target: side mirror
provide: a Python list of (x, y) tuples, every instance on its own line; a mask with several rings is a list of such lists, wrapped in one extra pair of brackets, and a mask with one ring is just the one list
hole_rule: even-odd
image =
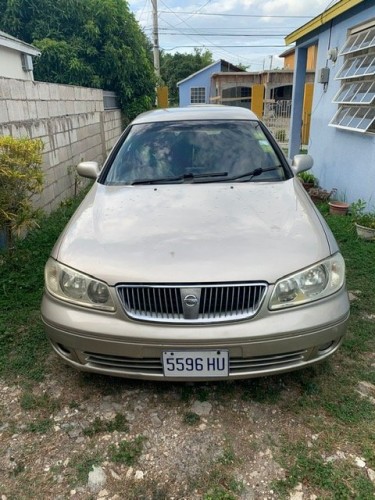
[(313, 164), (313, 159), (310, 155), (306, 154), (299, 154), (294, 156), (291, 167), (295, 175), (296, 174), (297, 174), (308, 170), (312, 168)]
[(81, 176), (87, 178), (95, 179), (99, 176), (100, 170), (98, 162), (92, 161), (86, 161), (84, 162), (80, 162), (77, 166), (77, 173)]

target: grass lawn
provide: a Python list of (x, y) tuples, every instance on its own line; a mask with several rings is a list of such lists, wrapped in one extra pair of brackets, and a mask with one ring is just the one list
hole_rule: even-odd
[[(230, 407), (234, 397), (253, 404), (275, 405), (289, 421), (288, 432), (277, 429), (280, 440), (274, 445), (274, 456), (286, 471), (285, 479), (274, 482), (273, 489), (280, 498), (288, 498), (289, 492), (299, 484), (321, 493), (321, 498), (355, 499), (370, 499), (375, 493), (374, 485), (368, 477), (368, 469), (375, 470), (375, 407), (370, 398), (362, 397), (357, 390), (360, 383), (375, 384), (375, 242), (365, 242), (357, 238), (351, 217), (330, 216), (326, 206), (322, 206), (322, 211), (336, 237), (346, 261), (348, 290), (354, 295), (348, 332), (342, 347), (330, 360), (311, 368), (278, 377), (270, 377), (229, 384), (216, 384), (215, 396)], [(46, 356), (51, 350), (44, 334), (39, 311), (43, 288), (43, 268), (55, 241), (78, 204), (79, 199), (68, 203), (41, 221), (39, 229), (35, 230), (11, 252), (0, 254), (0, 376), (10, 384), (14, 383), (29, 388), (41, 381), (52, 368), (46, 364)], [(204, 400), (211, 396), (206, 384), (193, 386), (181, 385), (182, 403), (192, 397)], [(21, 402), (23, 410), (50, 404), (47, 400), (37, 400), (25, 396)], [(198, 415), (185, 413), (185, 423), (189, 426), (200, 424)], [(298, 432), (299, 428), (309, 429), (310, 435), (316, 436), (316, 441), (310, 443)], [(103, 423), (99, 421), (89, 430), (94, 434), (102, 431)], [(238, 498), (235, 496), (221, 496), (216, 492), (204, 498)], [(354, 463), (357, 458), (366, 462), (366, 467), (360, 468)], [(296, 432), (290, 432), (290, 422), (296, 422)], [(125, 445), (122, 451), (125, 458), (131, 453)], [(219, 472), (223, 474), (228, 465), (224, 464)], [(162, 390), (155, 385), (155, 393)]]
[(13, 251), (0, 253), (0, 376), (11, 378), (22, 377), (33, 380), (41, 380), (45, 373), (45, 358), (50, 349), (43, 330), (40, 318), (40, 305), (43, 292), (44, 266), (52, 248), (59, 235), (82, 199), (70, 200), (49, 216), (44, 218), (40, 222), (40, 228), (31, 232), (25, 240), (19, 242)]

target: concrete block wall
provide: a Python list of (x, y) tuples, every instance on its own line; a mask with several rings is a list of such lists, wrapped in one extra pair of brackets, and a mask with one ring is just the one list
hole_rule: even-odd
[(105, 142), (108, 154), (116, 142), (119, 136), (119, 132), (118, 131), (122, 129), (122, 118), (121, 111), (117, 109), (111, 110), (104, 110), (104, 128)]
[(122, 131), (120, 110), (103, 110), (103, 90), (64, 85), (0, 78), (0, 135), (10, 135), (18, 137), (41, 138), (44, 144), (43, 167), (45, 175), (44, 190), (34, 201), (35, 206), (49, 212), (58, 206), (60, 202), (74, 194), (82, 182), (78, 183), (75, 167), (81, 160), (94, 160), (102, 163)]

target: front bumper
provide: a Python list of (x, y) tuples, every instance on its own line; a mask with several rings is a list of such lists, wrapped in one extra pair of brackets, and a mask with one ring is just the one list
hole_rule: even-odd
[[(42, 317), (46, 332), (56, 353), (68, 363), (79, 370), (129, 378), (161, 380), (182, 380), (178, 378), (163, 376), (162, 352), (166, 350), (195, 351), (225, 349), (229, 351), (230, 366), (228, 379), (248, 378), (281, 373), (304, 367), (327, 358), (337, 350), (345, 334), (349, 311), (348, 295), (344, 288), (332, 296), (308, 305), (272, 312), (268, 311), (266, 302), (256, 316), (250, 320), (212, 325), (184, 325), (145, 323), (130, 320), (119, 308), (115, 313), (105, 313), (77, 307), (60, 301), (45, 293), (42, 304)], [(187, 380), (205, 380), (197, 377)], [(219, 377), (210, 380), (223, 379)]]

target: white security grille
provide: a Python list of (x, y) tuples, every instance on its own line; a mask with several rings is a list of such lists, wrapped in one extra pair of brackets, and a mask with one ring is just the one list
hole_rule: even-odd
[(341, 81), (341, 87), (334, 97), (333, 102), (339, 105), (338, 109), (331, 121), (329, 125), (339, 128), (352, 131), (364, 133), (375, 133), (375, 25), (372, 25), (357, 29), (349, 35), (339, 55), (344, 57), (343, 64), (336, 75), (336, 79)]

